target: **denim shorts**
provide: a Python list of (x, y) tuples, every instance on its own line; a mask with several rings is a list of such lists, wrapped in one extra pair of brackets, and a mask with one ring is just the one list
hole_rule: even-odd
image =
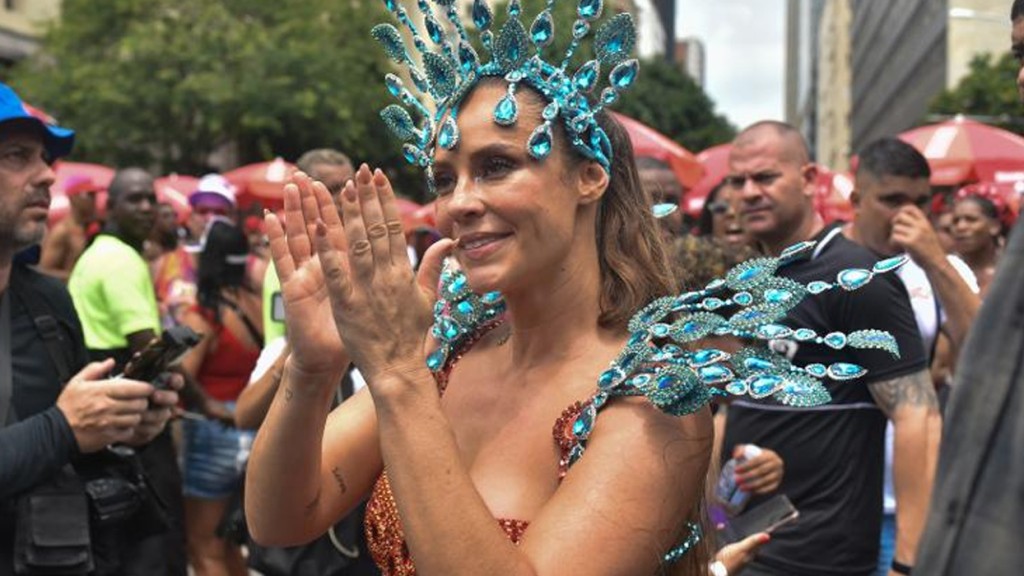
[[(208, 499), (221, 499), (229, 496), (236, 491), (246, 465), (254, 435), (253, 431), (237, 429), (212, 420), (196, 421), (186, 419), (183, 423), (185, 442), (184, 475), (184, 494), (189, 497)], [(228, 407), (233, 411), (235, 403), (227, 403)]]

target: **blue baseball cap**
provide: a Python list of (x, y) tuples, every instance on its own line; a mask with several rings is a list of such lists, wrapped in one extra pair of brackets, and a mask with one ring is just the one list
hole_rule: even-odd
[(44, 129), (44, 146), (51, 159), (56, 159), (67, 155), (71, 152), (74, 142), (74, 131), (47, 123), (30, 113), (21, 99), (8, 85), (0, 82), (0, 124), (8, 121), (22, 119), (34, 122)]

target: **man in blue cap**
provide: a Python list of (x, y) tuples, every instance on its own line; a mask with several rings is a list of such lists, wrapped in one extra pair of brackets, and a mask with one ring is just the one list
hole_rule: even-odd
[[(142, 446), (162, 432), (178, 399), (175, 390), (158, 390), (145, 382), (106, 378), (114, 362), (108, 361), (89, 363), (80, 324), (66, 290), (60, 281), (35, 272), (15, 256), (20, 252), (39, 243), (45, 233), (50, 200), (49, 189), (55, 180), (52, 161), (69, 153), (75, 140), (73, 131), (46, 124), (28, 113), (20, 98), (7, 86), (0, 83), (0, 576), (23, 573), (83, 574), (101, 565), (93, 556), (86, 496), (80, 480), (70, 466), (86, 455), (104, 450), (112, 444)], [(46, 507), (51, 514), (36, 514)]]

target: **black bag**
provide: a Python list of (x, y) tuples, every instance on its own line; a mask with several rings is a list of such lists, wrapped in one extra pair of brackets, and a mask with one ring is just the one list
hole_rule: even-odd
[(365, 503), (329, 529), (328, 533), (306, 545), (291, 547), (264, 547), (250, 540), (248, 565), (266, 576), (283, 576), (309, 574), (315, 574), (319, 576), (368, 576), (381, 574), (366, 549), (363, 527)]
[(69, 466), (65, 466), (56, 477), (19, 498), (17, 502), (17, 525), (14, 552), (14, 566), (16, 574), (38, 576), (87, 574), (94, 569), (87, 497), (81, 480)]

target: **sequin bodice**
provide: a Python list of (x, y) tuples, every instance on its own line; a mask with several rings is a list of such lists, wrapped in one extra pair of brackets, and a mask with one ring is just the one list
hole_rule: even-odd
[[(417, 573), (406, 542), (397, 507), (391, 489), (386, 470), (381, 475), (374, 487), (367, 503), (364, 527), (369, 551), (384, 576), (410, 576)], [(591, 403), (587, 402), (576, 402), (565, 409), (553, 426), (553, 439), (560, 451), (559, 478), (565, 477), (570, 464), (570, 454), (578, 442), (572, 432), (573, 426), (584, 407)], [(525, 520), (498, 518), (497, 522), (514, 544), (518, 545), (530, 523)], [(449, 374), (456, 361), (461, 358), (459, 354), (452, 358), (445, 370), (436, 374), (437, 383), (442, 395), (447, 386)], [(481, 329), (480, 333), (465, 346), (465, 350), (491, 329), (501, 323), (497, 321)]]

